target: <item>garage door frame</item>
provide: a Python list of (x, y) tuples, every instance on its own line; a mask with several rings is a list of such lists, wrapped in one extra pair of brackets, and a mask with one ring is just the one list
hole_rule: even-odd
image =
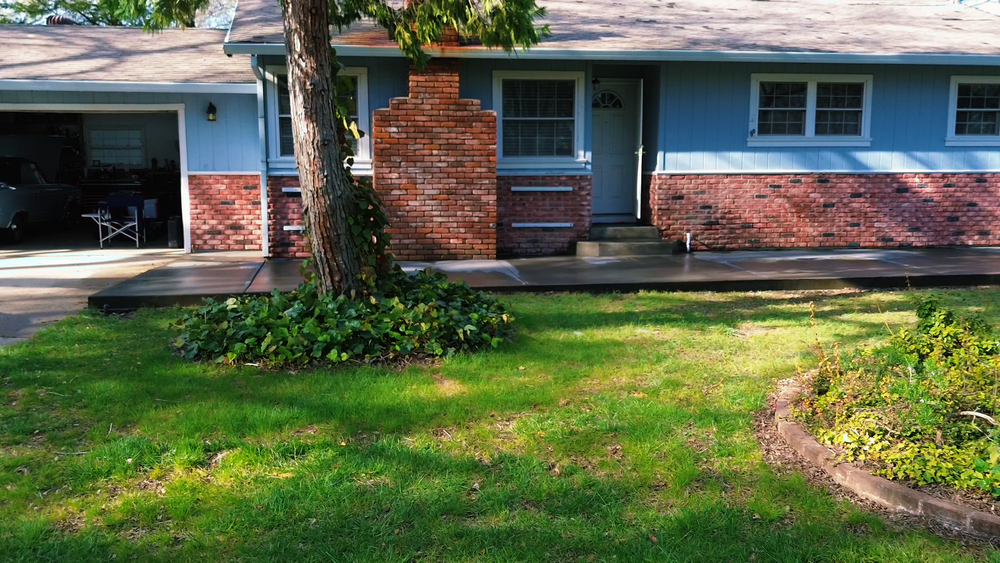
[(184, 236), (184, 253), (191, 253), (191, 207), (189, 187), (185, 113), (186, 104), (182, 103), (144, 104), (78, 104), (0, 103), (0, 112), (21, 112), (74, 113), (151, 113), (176, 112), (178, 124), (178, 132), (180, 159), (180, 171), (182, 219)]

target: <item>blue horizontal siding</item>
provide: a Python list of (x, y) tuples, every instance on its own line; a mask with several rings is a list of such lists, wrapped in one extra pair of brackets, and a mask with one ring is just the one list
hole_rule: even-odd
[[(658, 169), (667, 172), (705, 172), (748, 173), (790, 171), (900, 172), (961, 171), (1000, 171), (1000, 152), (994, 147), (945, 147), (950, 80), (953, 75), (1000, 75), (1000, 70), (993, 67), (961, 67), (882, 65), (832, 65), (709, 63), (664, 63), (662, 67), (663, 109)], [(747, 147), (751, 77), (753, 73), (852, 74), (872, 75), (871, 146), (865, 147)]]
[[(252, 172), (259, 169), (259, 142), (256, 100), (255, 95), (239, 94), (190, 94), (168, 93), (101, 92), (49, 91), (10, 91), (0, 90), (0, 103), (29, 104), (184, 104), (188, 165), (189, 171), (227, 171)], [(205, 112), (210, 102), (218, 108), (218, 120), (214, 122), (207, 121)]]

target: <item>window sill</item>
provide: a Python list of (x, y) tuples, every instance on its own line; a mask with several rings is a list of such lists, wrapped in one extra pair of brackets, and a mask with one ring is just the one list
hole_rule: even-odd
[(768, 138), (755, 137), (747, 139), (747, 147), (869, 147), (873, 139), (869, 138), (854, 137), (848, 138)]
[(556, 175), (563, 174), (572, 175), (591, 174), (590, 163), (585, 159), (561, 158), (547, 158), (543, 159), (506, 159), (497, 162), (497, 175)]
[[(297, 165), (294, 158), (283, 157), (268, 160), (269, 175), (296, 176), (298, 175)], [(356, 176), (371, 176), (373, 172), (372, 164), (371, 160), (356, 160), (352, 168), (352, 173)]]
[(971, 136), (967, 137), (947, 137), (945, 140), (945, 146), (956, 147), (995, 147), (1000, 146), (1000, 136)]

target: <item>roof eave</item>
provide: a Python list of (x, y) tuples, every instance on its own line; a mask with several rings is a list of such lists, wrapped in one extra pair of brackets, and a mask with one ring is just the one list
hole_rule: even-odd
[(114, 81), (59, 80), (39, 79), (0, 79), (0, 90), (67, 91), (120, 92), (164, 93), (205, 93), (256, 94), (256, 84), (252, 82), (246, 83), (227, 82), (207, 83), (179, 82), (136, 82)]
[[(433, 57), (480, 59), (500, 58), (566, 60), (733, 62), (817, 63), (890, 64), (1000, 66), (1000, 55), (916, 53), (855, 53), (807, 52), (739, 51), (667, 50), (626, 50), (622, 51), (545, 48), (536, 47), (529, 50), (510, 53), (493, 49), (470, 47), (453, 49), (430, 48), (425, 51)], [(284, 43), (265, 43), (233, 42), (224, 44), (225, 54), (286, 55)], [(341, 45), (333, 45), (340, 56), (404, 57), (397, 47)]]

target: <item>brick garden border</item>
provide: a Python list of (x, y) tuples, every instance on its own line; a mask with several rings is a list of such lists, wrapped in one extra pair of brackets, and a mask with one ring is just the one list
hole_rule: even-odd
[(834, 481), (859, 495), (896, 511), (927, 518), (949, 530), (988, 540), (1000, 539), (1000, 517), (934, 497), (868, 473), (847, 463), (837, 463), (835, 456), (830, 450), (819, 443), (793, 419), (789, 407), (790, 403), (804, 391), (800, 383), (796, 382), (782, 388), (776, 397), (775, 420), (778, 432), (786, 443), (812, 463), (826, 471)]

